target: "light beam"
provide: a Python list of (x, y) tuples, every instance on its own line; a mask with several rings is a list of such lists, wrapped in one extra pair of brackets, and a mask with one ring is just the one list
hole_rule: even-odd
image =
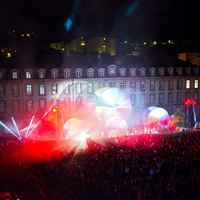
[(18, 139), (20, 138), (7, 126), (1, 121), (0, 120), (0, 125), (4, 127), (7, 131)]

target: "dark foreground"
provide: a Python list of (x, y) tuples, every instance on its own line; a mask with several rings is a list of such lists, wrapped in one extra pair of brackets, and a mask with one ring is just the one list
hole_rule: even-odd
[[(180, 135), (167, 136), (159, 147), (145, 148), (143, 145), (132, 148), (126, 146), (112, 145), (108, 145), (108, 147), (86, 152), (74, 156), (74, 154), (68, 155), (61, 159), (53, 160), (47, 162), (23, 163), (20, 162), (20, 157), (18, 163), (14, 165), (2, 166), (0, 170), (0, 199), (5, 199), (6, 195), (11, 197), (7, 199), (38, 199), (59, 200), (94, 199), (130, 199), (143, 200), (150, 199), (154, 200), (161, 199), (171, 200), (196, 199), (200, 199), (200, 133), (185, 133)], [(5, 152), (3, 146), (1, 146), (1, 154)]]

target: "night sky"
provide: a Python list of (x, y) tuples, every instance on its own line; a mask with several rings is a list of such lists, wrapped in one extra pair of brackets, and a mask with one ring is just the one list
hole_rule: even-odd
[[(88, 36), (95, 35), (110, 35), (124, 38), (128, 37), (136, 40), (141, 39), (198, 39), (200, 33), (198, 30), (200, 16), (199, 7), (198, 5), (191, 1), (181, 0), (74, 0), (59, 0), (55, 1), (39, 0), (18, 0), (16, 1), (10, 0), (8, 1), (2, 1), (0, 8), (0, 19), (1, 25), (0, 32), (1, 38), (6, 37), (7, 33), (10, 29), (14, 28), (18, 31), (29, 30), (38, 32), (41, 39), (58, 39), (72, 35), (73, 36), (77, 36), (84, 35)], [(74, 22), (71, 30), (67, 32), (64, 27), (64, 23), (68, 17), (73, 16)]]

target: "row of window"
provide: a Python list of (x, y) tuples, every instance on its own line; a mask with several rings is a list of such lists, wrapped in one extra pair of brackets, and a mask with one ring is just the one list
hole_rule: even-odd
[[(11, 74), (11, 78), (14, 80), (16, 80), (20, 78), (20, 74), (19, 71), (12, 71)], [(56, 68), (55, 70), (51, 70), (51, 77), (52, 79), (56, 79), (59, 78), (59, 72)], [(83, 76), (83, 70), (80, 68), (78, 68), (75, 72), (75, 77), (78, 78), (82, 78)], [(39, 70), (38, 73), (38, 78), (41, 79), (45, 79), (46, 77), (46, 70)], [(90, 78), (94, 77), (95, 73), (95, 70), (93, 68), (89, 68), (87, 72), (87, 77)], [(69, 69), (65, 69), (63, 73), (63, 78), (70, 78), (71, 76), (71, 70)], [(33, 72), (31, 71), (26, 71), (24, 74), (24, 78), (27, 79), (32, 79), (33, 77)], [(104, 68), (100, 68), (98, 71), (98, 76), (101, 77), (105, 77), (105, 70)], [(3, 78), (3, 75), (1, 75), (0, 78)], [(122, 74), (120, 73), (120, 75), (124, 75)]]
[[(86, 89), (88, 93), (93, 93), (94, 89), (95, 83), (91, 82), (87, 82), (87, 85), (80, 82), (76, 82), (71, 84), (66, 84), (64, 93), (69, 94), (75, 93), (78, 94), (82, 92)], [(170, 80), (168, 81), (168, 85), (165, 84), (167, 83), (163, 80), (161, 80), (158, 82), (156, 80), (150, 80), (149, 90), (152, 91), (156, 90), (157, 88), (161, 91), (166, 89), (167, 85), (168, 86), (168, 90), (173, 90), (174, 88), (174, 84), (175, 82)], [(176, 88), (177, 90), (195, 88), (193, 89), (198, 89), (199, 87), (199, 80), (193, 80), (195, 81), (187, 80), (185, 82), (185, 88), (182, 80), (177, 80)], [(107, 86), (112, 87), (118, 87), (122, 89), (130, 88), (135, 91), (136, 91), (136, 85), (137, 85), (135, 81), (131, 81), (129, 82), (124, 80), (119, 83), (119, 85), (114, 81), (110, 81)], [(15, 84), (13, 84), (11, 89), (12, 95), (16, 97), (20, 95), (20, 90), (19, 85)], [(39, 96), (45, 96), (46, 94), (46, 87), (48, 87), (44, 84), (39, 84), (38, 87), (38, 92)], [(33, 84), (26, 84), (25, 89), (25, 93), (28, 97), (29, 96), (33, 95)], [(59, 84), (55, 83), (51, 85), (51, 89), (50, 94), (55, 96), (58, 92), (58, 85)], [(140, 91), (144, 91), (147, 90), (147, 84), (144, 80), (139, 82), (139, 87)], [(0, 84), (0, 97), (4, 97), (5, 95), (5, 86)], [(97, 87), (101, 88), (102, 87), (106, 87), (106, 82), (99, 82)]]
[[(21, 102), (18, 100), (14, 100), (16, 101), (12, 101), (12, 105), (11, 106), (12, 112), (17, 113), (21, 111)], [(32, 100), (28, 100), (24, 103), (23, 107), (24, 106), (25, 111), (29, 112), (33, 112), (34, 106), (34, 102), (36, 102)], [(0, 100), (0, 113), (4, 113), (7, 112), (7, 102), (2, 100)], [(39, 110), (43, 110), (45, 109), (47, 104), (45, 103), (47, 103), (45, 99), (39, 99), (38, 106)]]
[[(184, 93), (175, 93), (169, 92), (168, 94), (162, 93), (156, 94), (152, 93), (148, 95), (141, 95), (131, 94), (130, 97), (132, 105), (140, 106), (149, 105), (156, 105), (154, 104), (163, 105), (167, 105), (165, 104), (172, 105), (182, 105), (183, 101), (185, 97), (192, 97), (197, 100), (199, 99), (199, 97), (198, 93), (194, 93), (192, 96), (190, 93), (182, 94)], [(35, 106), (34, 105), (36, 102), (37, 104), (39, 109), (45, 109), (47, 104), (47, 103), (46, 99), (39, 99), (37, 103), (35, 100), (27, 100), (23, 106), (27, 112), (32, 112)], [(20, 110), (20, 100), (15, 100), (13, 101), (12, 102), (12, 111), (15, 112), (19, 112)], [(6, 104), (7, 102), (3, 100), (0, 100), (0, 113), (2, 113), (6, 112)], [(79, 98), (76, 98), (76, 102), (79, 103), (81, 102)]]
[[(128, 75), (132, 76), (136, 76), (139, 72), (140, 75), (145, 76), (146, 74), (147, 68), (143, 67), (139, 68), (131, 67), (132, 68), (120, 67), (115, 65), (111, 65), (106, 68), (102, 67), (97, 69), (97, 76), (100, 77), (105, 77), (106, 75), (110, 76), (114, 76), (118, 75), (122, 77), (124, 77)], [(68, 78), (72, 77), (72, 73), (76, 78), (81, 78), (83, 77), (85, 73), (83, 68), (78, 67), (73, 71), (69, 68), (64, 68), (62, 71), (62, 75), (58, 68), (54, 68), (50, 70), (50, 78), (55, 79), (60, 78), (59, 74), (60, 75), (64, 78)], [(193, 74), (193, 73), (190, 72), (194, 72), (194, 74), (195, 75), (199, 75), (199, 68), (195, 68), (191, 69), (190, 67), (184, 68), (184, 69), (180, 67), (176, 68), (172, 67), (168, 67), (167, 70), (167, 74), (169, 75), (173, 75), (175, 71), (179, 75), (183, 75), (183, 70), (188, 75), (189, 75)], [(147, 70), (149, 70), (151, 76), (155, 76), (157, 70), (160, 76), (166, 75), (165, 74), (165, 70), (166, 71), (164, 67), (159, 67), (158, 70), (154, 67), (151, 67)], [(32, 69), (27, 69), (23, 74), (23, 78), (27, 79), (31, 79), (34, 78), (34, 74)], [(38, 73), (37, 76), (39, 79), (43, 79), (47, 77), (47, 70), (44, 68), (40, 68), (37, 73)], [(96, 77), (95, 76), (96, 72), (95, 68), (90, 67), (86, 70), (86, 74), (88, 78)], [(21, 73), (18, 69), (11, 71), (11, 78), (14, 79), (19, 79)], [(2, 79), (4, 75), (4, 71), (0, 71), (0, 79)]]
[(169, 92), (168, 94), (162, 93), (156, 94), (152, 93), (148, 95), (140, 95), (132, 94), (131, 97), (131, 101), (133, 105), (146, 105), (144, 104), (151, 105), (156, 105), (154, 104), (162, 105), (166, 105), (166, 104), (170, 105), (174, 105), (174, 104), (178, 105), (182, 105), (185, 98), (186, 97), (192, 97), (197, 100), (199, 99), (199, 97), (198, 93), (194, 93), (193, 95), (189, 93), (184, 94), (180, 93), (175, 93)]

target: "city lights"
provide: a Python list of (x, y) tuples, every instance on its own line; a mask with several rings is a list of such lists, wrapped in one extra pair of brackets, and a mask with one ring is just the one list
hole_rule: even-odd
[(86, 44), (83, 40), (81, 43), (82, 48), (83, 47), (87, 45)]

